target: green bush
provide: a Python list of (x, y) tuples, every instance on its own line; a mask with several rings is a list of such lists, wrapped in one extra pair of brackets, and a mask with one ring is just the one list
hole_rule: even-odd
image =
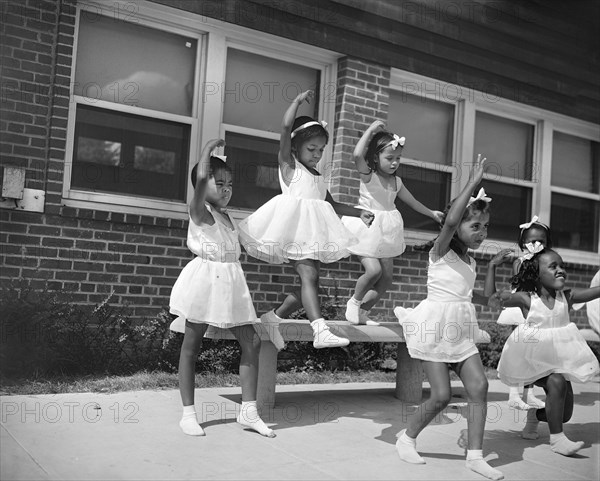
[(478, 344), (481, 359), (484, 366), (489, 368), (496, 369), (505, 343), (507, 339), (513, 331), (514, 326), (498, 324), (495, 322), (482, 322), (480, 325), (481, 329), (488, 332), (491, 338), (490, 342), (486, 344)]
[(173, 370), (177, 364), (180, 342), (175, 335), (168, 333), (170, 317), (166, 311), (160, 313), (156, 318), (137, 322), (131, 321), (125, 314), (125, 307), (110, 305), (112, 294), (99, 305), (87, 306), (73, 303), (69, 293), (32, 289), (28, 281), (20, 280), (3, 287), (0, 294), (0, 349), (0, 374), (7, 378), (87, 374), (128, 374), (143, 369)]
[[(168, 330), (172, 317), (165, 308), (154, 318), (142, 320), (132, 320), (126, 314), (126, 307), (111, 305), (112, 293), (100, 305), (88, 306), (75, 304), (68, 293), (33, 289), (28, 281), (20, 280), (3, 287), (0, 292), (0, 376), (6, 379), (33, 378), (71, 375), (96, 374), (119, 375), (145, 371), (177, 372), (179, 355), (183, 335)], [(198, 372), (237, 372), (239, 361), (239, 349), (237, 344), (224, 341), (205, 340), (196, 368)]]

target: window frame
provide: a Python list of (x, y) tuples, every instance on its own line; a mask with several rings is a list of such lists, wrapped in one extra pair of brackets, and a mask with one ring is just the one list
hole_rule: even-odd
[[(532, 180), (518, 179), (518, 185), (532, 189), (532, 209), (531, 216), (536, 215), (548, 223), (550, 218), (552, 192), (600, 201), (600, 194), (591, 194), (551, 185), (553, 133), (557, 131), (600, 143), (600, 130), (599, 125), (520, 103), (463, 86), (456, 85), (398, 69), (392, 67), (391, 72), (390, 89), (402, 91), (414, 95), (427, 97), (439, 101), (455, 104), (455, 128), (452, 152), (452, 162), (450, 166), (410, 160), (417, 166), (434, 170), (450, 171), (452, 176), (450, 197), (454, 199), (466, 183), (469, 176), (460, 174), (474, 158), (475, 130), (475, 117), (477, 111), (533, 125)], [(559, 252), (567, 262), (598, 265), (599, 244), (597, 252), (593, 252), (559, 248)], [(509, 248), (520, 254), (517, 243), (494, 239), (486, 239), (479, 252), (494, 254), (500, 249)], [(407, 229), (405, 237), (409, 243), (418, 243), (432, 238), (430, 233)], [(492, 174), (484, 174), (484, 179), (496, 182), (515, 183), (514, 178)]]
[[(321, 89), (332, 85), (334, 89), (329, 99), (325, 94), (320, 96), (319, 107), (320, 117), (330, 125), (334, 125), (335, 101), (335, 87), (337, 79), (337, 62), (341, 54), (199, 15), (142, 0), (133, 4), (127, 1), (117, 0), (109, 5), (97, 0), (91, 0), (77, 5), (71, 73), (62, 202), (66, 206), (133, 214), (180, 219), (188, 219), (187, 207), (194, 194), (189, 183), (186, 193), (186, 200), (180, 202), (111, 193), (99, 193), (80, 190), (71, 187), (76, 111), (78, 103), (114, 111), (145, 116), (151, 118), (190, 124), (190, 141), (187, 174), (188, 178), (205, 142), (213, 138), (223, 138), (227, 131), (279, 141), (280, 134), (224, 124), (220, 88), (225, 86), (226, 51), (230, 47), (320, 70)], [(74, 94), (78, 36), (82, 11), (114, 17), (116, 21), (133, 21), (147, 27), (193, 38), (197, 40), (197, 45), (192, 112), (190, 117), (96, 99), (89, 99)], [(331, 170), (333, 144), (329, 141), (323, 156), (325, 163), (323, 170)], [(239, 220), (247, 216), (251, 212), (246, 209), (230, 208), (230, 213)], [(211, 94), (213, 88), (217, 88), (217, 95)]]

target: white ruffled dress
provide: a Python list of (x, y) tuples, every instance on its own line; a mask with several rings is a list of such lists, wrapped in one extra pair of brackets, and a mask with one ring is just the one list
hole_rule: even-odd
[(575, 324), (570, 321), (568, 304), (562, 292), (558, 290), (553, 308), (548, 308), (536, 294), (531, 294), (531, 303), (526, 322), (517, 326), (505, 343), (498, 366), (499, 376), (502, 382), (510, 386), (517, 386), (530, 383), (554, 373), (561, 373), (568, 381), (585, 382), (592, 380), (600, 371), (598, 361)]
[(403, 219), (395, 204), (395, 200), (403, 185), (401, 179), (397, 176), (392, 177), (395, 181), (392, 187), (386, 187), (382, 184), (380, 176), (374, 172), (367, 183), (360, 181), (360, 195), (358, 208), (373, 212), (374, 219), (371, 225), (367, 226), (360, 218), (346, 216), (342, 217), (342, 222), (355, 237), (359, 239), (359, 243), (350, 247), (349, 251), (353, 254), (365, 257), (378, 258), (392, 258), (400, 255), (405, 251), (404, 226)]
[(478, 353), (475, 341), (480, 338), (475, 308), (471, 301), (476, 275), (475, 260), (471, 258), (468, 265), (451, 249), (446, 255), (434, 262), (429, 258), (427, 285), (427, 297), (414, 309), (395, 308), (394, 312), (402, 326), (408, 350), (411, 357), (427, 361), (454, 363), (460, 362)]
[(271, 199), (239, 224), (241, 242), (249, 255), (263, 261), (274, 264), (279, 264), (302, 259), (311, 259), (326, 263), (335, 262), (350, 255), (348, 247), (358, 241), (343, 224), (331, 205), (325, 201), (327, 190), (326, 180), (323, 176), (313, 174), (303, 165), (295, 159), (295, 172), (289, 186), (284, 183), (280, 169), (279, 176), (282, 193)]
[(221, 215), (206, 204), (215, 221), (213, 225), (197, 226), (190, 217), (187, 238), (187, 246), (197, 256), (184, 267), (174, 285), (170, 297), (170, 313), (180, 316), (171, 323), (170, 329), (177, 332), (185, 332), (185, 321), (208, 324), (215, 327), (225, 329), (246, 324), (255, 324), (259, 323), (251, 297), (239, 259), (241, 252), (238, 229), (233, 219), (227, 214), (234, 228), (230, 228), (220, 220)]

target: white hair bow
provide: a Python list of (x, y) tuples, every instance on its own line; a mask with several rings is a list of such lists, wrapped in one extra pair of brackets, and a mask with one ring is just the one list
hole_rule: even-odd
[(531, 220), (530, 222), (524, 223), (520, 225), (519, 226), (520, 229), (528, 229), (539, 220), (537, 215), (534, 215)]
[(544, 245), (540, 242), (539, 241), (535, 241), (535, 243), (532, 242), (525, 244), (525, 248), (526, 248), (528, 252), (521, 257), (525, 260), (529, 260), (536, 254), (540, 252), (544, 249)]
[(468, 206), (469, 206), (473, 203), (479, 200), (481, 200), (487, 203), (491, 202), (492, 201), (491, 197), (487, 197), (483, 187), (481, 188), (478, 193), (476, 197), (470, 197), (470, 199), (467, 205)]
[(214, 149), (211, 153), (211, 156), (214, 157), (218, 158), (224, 162), (226, 162), (227, 158), (227, 156), (226, 155), (222, 155), (216, 154), (216, 150), (218, 149)]
[(390, 141), (386, 146), (386, 147), (390, 145), (392, 146), (393, 150), (394, 150), (399, 146), (403, 147), (405, 143), (405, 137), (400, 137), (396, 134), (393, 134), (393, 140)]
[(314, 120), (305, 123), (296, 128), (291, 134), (291, 138), (295, 138), (293, 137), (300, 131), (304, 129), (313, 125), (320, 125), (325, 129), (328, 125), (326, 121), (323, 120), (319, 121), (314, 121)]

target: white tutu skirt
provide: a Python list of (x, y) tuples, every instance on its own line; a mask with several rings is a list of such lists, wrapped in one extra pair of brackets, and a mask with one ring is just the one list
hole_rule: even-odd
[(510, 386), (517, 386), (530, 383), (554, 373), (561, 373), (568, 381), (588, 382), (600, 372), (598, 361), (574, 323), (570, 323), (564, 327), (542, 329), (524, 324), (519, 325), (508, 338), (504, 346), (498, 366), (498, 371), (501, 381)]
[(270, 200), (239, 224), (240, 240), (249, 255), (263, 261), (274, 264), (286, 263), (292, 260), (311, 259), (326, 263), (335, 262), (350, 255), (348, 247), (358, 241), (345, 227), (329, 203), (319, 199), (304, 199), (288, 195), (280, 194)]
[(406, 248), (404, 236), (404, 226), (402, 217), (400, 211), (396, 210), (389, 211), (373, 210), (374, 215), (374, 219), (371, 225), (367, 226), (360, 218), (346, 216), (342, 217), (342, 222), (353, 235), (360, 240), (358, 243), (350, 247), (349, 251), (353, 254), (365, 257), (382, 258), (391, 258), (396, 257), (402, 254)]
[(482, 336), (479, 331), (475, 309), (471, 302), (440, 302), (424, 299), (415, 309), (407, 309), (400, 307), (395, 307), (394, 312), (403, 328), (404, 335), (410, 356), (417, 359), (428, 361), (454, 363), (462, 361), (479, 352), (475, 344)]
[(196, 257), (184, 267), (173, 287), (170, 299), (170, 313), (179, 316), (171, 325), (169, 329), (179, 332), (185, 332), (185, 320), (194, 323), (202, 323), (225, 329), (242, 325), (259, 323), (240, 262), (227, 263), (215, 262)]
[(509, 307), (502, 310), (497, 320), (497, 324), (508, 325), (517, 325), (525, 323), (525, 319), (520, 308), (518, 307)]

